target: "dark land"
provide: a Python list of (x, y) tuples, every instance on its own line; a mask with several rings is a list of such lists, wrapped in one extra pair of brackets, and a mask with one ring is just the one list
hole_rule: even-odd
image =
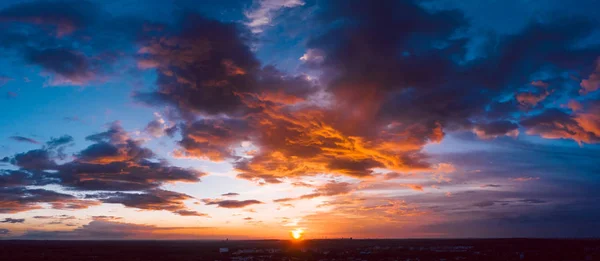
[(10, 240), (0, 241), (0, 260), (12, 261), (25, 260), (57, 260), (61, 261), (80, 260), (167, 260), (171, 261), (182, 260), (312, 260), (403, 260), (419, 261), (484, 260), (600, 260), (600, 240), (592, 239), (436, 239), (375, 240), (340, 239), (336, 240), (307, 240), (295, 242), (282, 240), (233, 241), (40, 241)]

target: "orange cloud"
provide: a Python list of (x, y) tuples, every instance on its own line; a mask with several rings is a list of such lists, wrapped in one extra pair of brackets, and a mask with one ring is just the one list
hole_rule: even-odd
[(541, 178), (537, 177), (532, 177), (528, 176), (530, 177), (523, 177), (511, 178), (510, 180), (519, 182), (523, 182), (535, 180), (539, 180)]
[[(159, 75), (158, 91), (135, 96), (141, 101), (151, 105), (168, 104), (176, 108), (183, 120), (182, 139), (173, 155), (177, 157), (207, 159), (213, 161), (232, 161), (239, 178), (247, 179), (259, 184), (281, 183), (283, 179), (324, 174), (343, 175), (358, 178), (371, 177), (375, 168), (384, 168), (391, 171), (404, 172), (427, 170), (431, 168), (421, 148), (429, 143), (439, 143), (444, 137), (444, 120), (438, 117), (414, 120), (410, 118), (400, 120), (385, 113), (384, 102), (391, 93), (386, 85), (398, 85), (396, 92), (409, 84), (397, 79), (390, 82), (378, 78), (353, 81), (341, 78), (340, 88), (316, 81), (305, 75), (295, 76), (285, 74), (270, 66), (262, 66), (232, 25), (217, 23), (191, 15), (183, 20), (189, 24), (180, 34), (155, 37), (145, 43), (138, 51), (138, 64), (144, 68), (156, 68)], [(243, 141), (250, 142), (254, 146), (252, 154), (241, 154), (238, 149)]]
[(155, 61), (156, 60), (144, 59), (140, 59), (137, 63), (138, 68), (143, 69), (147, 69), (156, 68), (160, 66), (159, 62)]
[(566, 106), (574, 112), (575, 112), (579, 111), (583, 109), (583, 105), (577, 101), (575, 100), (570, 100)]
[(593, 92), (599, 89), (600, 89), (600, 59), (599, 57), (596, 61), (596, 65), (595, 70), (589, 75), (588, 79), (583, 79), (580, 84), (581, 88), (579, 92), (580, 94), (585, 95), (591, 92)]
[(533, 86), (545, 88), (549, 86), (549, 84), (545, 82), (540, 80), (535, 80), (537, 81), (532, 81), (530, 84)]
[[(410, 236), (410, 231), (405, 231), (400, 227), (416, 225), (428, 218), (425, 211), (421, 210), (416, 206), (408, 203), (404, 200), (381, 198), (372, 198), (364, 200), (340, 199), (336, 202), (332, 202), (327, 205), (333, 208), (328, 211), (321, 211), (303, 217), (297, 224), (308, 229), (314, 237), (325, 236), (336, 237), (344, 237), (355, 236), (358, 231), (362, 237), (387, 237)], [(393, 231), (396, 227), (401, 229)], [(336, 224), (334, 227), (330, 224)]]
[(546, 91), (539, 93), (525, 92), (517, 93), (515, 97), (518, 102), (523, 106), (528, 107), (533, 107), (537, 105), (540, 102), (546, 99), (550, 93), (547, 91)]
[(261, 110), (262, 113), (253, 115), (249, 118), (251, 126), (259, 130), (252, 143), (260, 148), (251, 159), (235, 162), (236, 169), (242, 173), (239, 177), (248, 178), (262, 176), (269, 176), (277, 178), (320, 174), (325, 173), (344, 175), (355, 177), (364, 177), (372, 175), (372, 168), (385, 168), (397, 171), (411, 171), (428, 168), (427, 164), (421, 161), (423, 157), (418, 150), (430, 140), (436, 142), (440, 140), (443, 135), (439, 126), (435, 127), (427, 139), (415, 137), (428, 130), (415, 125), (403, 126), (401, 128), (381, 130), (383, 135), (375, 137), (346, 135), (341, 129), (334, 126), (336, 122), (329, 119), (329, 112), (313, 107), (308, 107), (296, 110), (290, 110), (277, 106), (272, 106), (260, 101), (252, 100), (248, 104)]
[(572, 139), (580, 144), (585, 143), (596, 143), (600, 141), (600, 117), (596, 115), (600, 112), (600, 106), (594, 104), (589, 111), (585, 112), (580, 111), (572, 115), (567, 114), (561, 111), (554, 109), (550, 109), (540, 114), (530, 117), (520, 123), (527, 128), (527, 134), (534, 135), (539, 135), (544, 138), (551, 139)]
[(227, 60), (223, 60), (221, 64), (225, 68), (227, 75), (232, 76), (238, 75), (242, 75), (246, 74), (245, 70), (235, 64), (233, 61), (229, 60), (225, 59)]
[(406, 186), (416, 191), (423, 191), (423, 187), (421, 185), (413, 184), (407, 184)]
[(579, 113), (575, 116), (575, 120), (579, 125), (584, 130), (591, 135), (595, 136), (596, 140), (600, 140), (600, 105), (596, 105), (587, 112), (583, 112)]
[(313, 193), (302, 195), (296, 198), (284, 198), (273, 200), (277, 203), (282, 203), (290, 201), (305, 199), (310, 199), (318, 197), (344, 195), (350, 193), (353, 189), (351, 184), (347, 182), (338, 182), (332, 181), (327, 183), (316, 188)]

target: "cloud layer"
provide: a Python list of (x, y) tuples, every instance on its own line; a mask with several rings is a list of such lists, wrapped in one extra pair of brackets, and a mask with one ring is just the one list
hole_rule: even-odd
[[(34, 1), (9, 5), (0, 10), (0, 50), (22, 67), (45, 78), (39, 85), (109, 88), (128, 88), (132, 111), (151, 111), (148, 115), (126, 114), (128, 122), (111, 121), (103, 131), (92, 132), (100, 118), (95, 114), (82, 130), (57, 126), (65, 136), (16, 130), (6, 131), (0, 164), (0, 215), (37, 211), (31, 218), (11, 216), (1, 220), (10, 229), (0, 229), (0, 235), (13, 234), (22, 225), (47, 219), (60, 223), (73, 215), (39, 214), (39, 211), (80, 210), (105, 205), (145, 211), (164, 211), (182, 217), (208, 217), (228, 211), (280, 211), (289, 214), (284, 223), (324, 231), (341, 237), (350, 231), (361, 231), (363, 236), (442, 236), (515, 235), (518, 227), (535, 236), (531, 223), (550, 228), (564, 220), (565, 229), (549, 230), (548, 235), (569, 235), (580, 230), (579, 221), (597, 229), (597, 221), (578, 217), (588, 209), (590, 218), (599, 216), (589, 204), (600, 196), (595, 191), (600, 130), (600, 43), (597, 39), (598, 21), (591, 17), (558, 12), (551, 17), (536, 17), (510, 31), (481, 29), (470, 9), (451, 9), (439, 1), (351, 0), (313, 1), (289, 0), (258, 0), (246, 3), (233, 19), (224, 10), (215, 15), (180, 4), (160, 3), (171, 15), (152, 19), (136, 10), (87, 1)], [(25, 238), (147, 238), (157, 231), (179, 229), (129, 223), (108, 215), (86, 218), (90, 223), (69, 232), (26, 232)], [(264, 212), (234, 221), (259, 227), (275, 223), (273, 215), (263, 222)], [(15, 88), (25, 77), (10, 75), (0, 75), (0, 88)], [(218, 185), (205, 191), (194, 185), (208, 176)], [(472, 222), (482, 233), (472, 235), (458, 231)], [(52, 104), (54, 97), (34, 97), (30, 104)], [(485, 227), (496, 222), (511, 233)], [(10, 107), (17, 114), (35, 105)], [(50, 88), (60, 94), (74, 91)], [(75, 106), (65, 100), (60, 106)], [(216, 222), (232, 222), (218, 217)]]

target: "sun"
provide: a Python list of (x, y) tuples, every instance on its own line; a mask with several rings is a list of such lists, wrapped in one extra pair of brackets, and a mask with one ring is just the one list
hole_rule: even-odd
[(298, 228), (291, 231), (290, 232), (291, 237), (295, 240), (301, 240), (303, 236), (304, 232), (305, 231), (301, 228)]

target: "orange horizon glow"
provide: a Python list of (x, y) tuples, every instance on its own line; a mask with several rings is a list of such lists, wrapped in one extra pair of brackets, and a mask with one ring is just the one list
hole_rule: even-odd
[(302, 228), (296, 228), (298, 229), (291, 230), (290, 233), (291, 237), (295, 240), (299, 240), (303, 239), (304, 231)]

